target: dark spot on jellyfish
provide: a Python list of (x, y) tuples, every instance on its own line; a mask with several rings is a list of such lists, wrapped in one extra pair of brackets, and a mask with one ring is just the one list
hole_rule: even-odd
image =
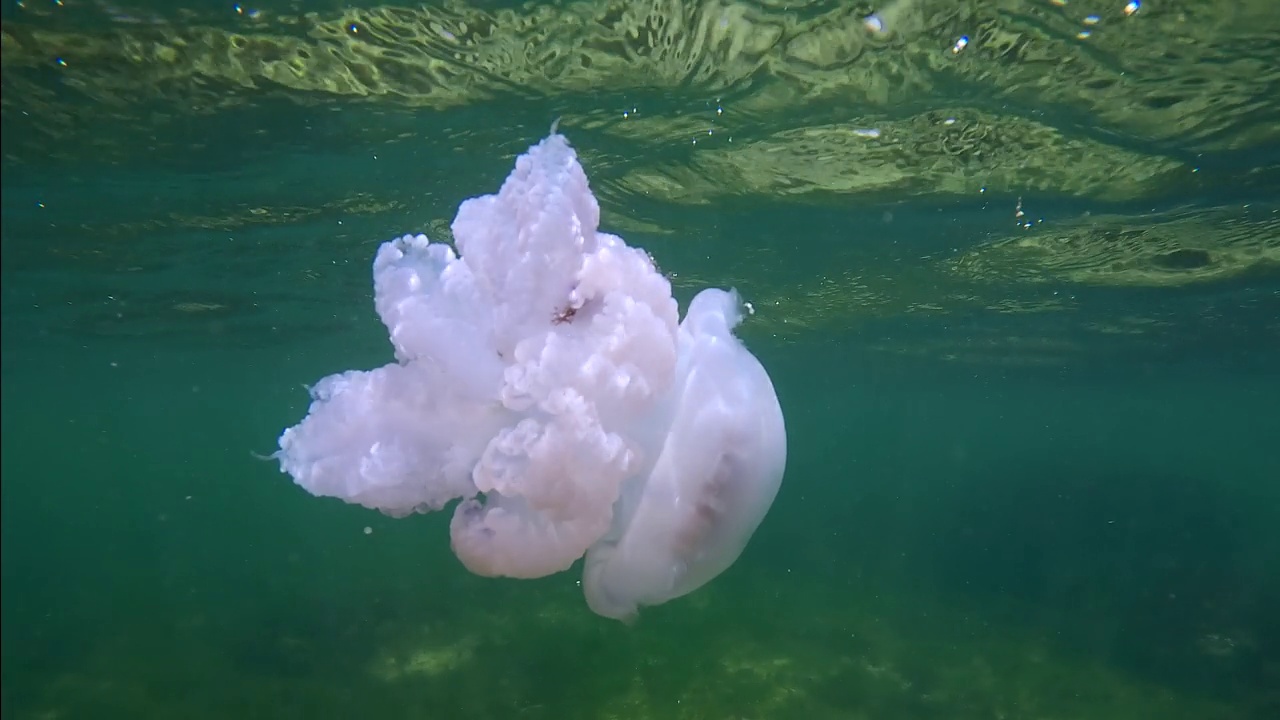
[(1206, 267), (1212, 264), (1212, 256), (1208, 251), (1200, 249), (1179, 249), (1154, 256), (1153, 263), (1159, 268), (1169, 270), (1192, 270)]
[(577, 309), (571, 306), (568, 306), (557, 312), (553, 317), (553, 323), (559, 325), (557, 324), (571, 323), (576, 315)]

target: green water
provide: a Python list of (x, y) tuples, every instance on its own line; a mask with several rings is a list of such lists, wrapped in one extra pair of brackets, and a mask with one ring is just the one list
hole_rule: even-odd
[[(1086, 96), (1039, 107), (1021, 86), (934, 84), (931, 96), (801, 95), (776, 112), (751, 105), (792, 78), (777, 67), (721, 87), (701, 76), (669, 83), (633, 56), (635, 84), (535, 83), (511, 70), (477, 95), (355, 97), (340, 90), (242, 82), (223, 65), (197, 63), (189, 76), (137, 60), (131, 49), (206, 27), (247, 33), (242, 15), (223, 7), (94, 3), (59, 10), (9, 3), (4, 8), (2, 435), (0, 698), (5, 718), (467, 718), (1258, 719), (1280, 715), (1280, 276), (1274, 107), (1265, 93), (1172, 139), (1158, 133), (1186, 116), (1107, 115)], [(781, 495), (739, 562), (705, 588), (623, 624), (590, 614), (575, 570), (533, 582), (471, 576), (449, 551), (447, 512), (398, 520), (306, 494), (260, 455), (307, 412), (306, 385), (331, 372), (388, 363), (392, 353), (372, 307), (369, 265), (378, 243), (408, 230), (442, 234), (460, 199), (496, 190), (516, 154), (541, 137), (557, 115), (601, 198), (603, 225), (653, 253), (684, 304), (703, 285), (736, 285), (757, 308), (740, 333), (772, 375), (788, 422), (789, 460)], [(693, 203), (627, 182), (638, 171), (668, 174), (688, 189), (706, 172), (687, 127), (726, 127), (738, 144), (876, 109), (888, 118), (970, 101), (995, 113), (1004, 92), (1007, 116), (1045, 119), (1064, 133), (1203, 167), (1128, 199), (1016, 186), (962, 193), (945, 186), (853, 189), (832, 181), (810, 197), (763, 190), (749, 176), (707, 175), (710, 201)], [(982, 276), (951, 272), (968, 252), (981, 259), (1007, 237), (1058, 240), (1057, 248), (1088, 247), (1068, 261), (1022, 255)], [(314, 9), (306, 23), (271, 25), (262, 37), (311, 38), (345, 6), (279, 4), (273, 17)], [(871, 7), (818, 3), (744, 5), (779, 16), (864, 15)], [(1158, 229), (1126, 256), (1120, 231), (1068, 235), (1085, 218)], [(947, 20), (921, 26), (909, 40), (945, 51), (960, 20), (926, 2)], [(628, 136), (621, 112), (635, 104), (671, 134)], [(1024, 19), (1044, 10), (1014, 1), (954, 5)], [(1217, 38), (1246, 26), (1271, 41), (1280, 33), (1242, 10)], [(1001, 169), (974, 155), (954, 178), (994, 177)], [(1239, 221), (1175, 235), (1198, 212)], [(1177, 3), (1192, 19), (1224, 12), (1225, 3)], [(903, 49), (903, 79), (932, 66)], [(1280, 47), (1237, 41), (1241, 61)], [(88, 69), (77, 75), (76, 52), (100, 42)], [(863, 54), (849, 66), (876, 76), (878, 55)], [(1043, 224), (1017, 229), (1016, 206)], [(849, 164), (833, 149), (812, 166)]]
[(1276, 459), (1261, 449), (1280, 431), (1273, 410), (1280, 395), (1265, 379), (1162, 375), (1123, 382), (933, 376), (848, 363), (844, 342), (758, 348), (775, 374), (790, 426), (792, 460), (782, 495), (747, 553), (730, 572), (689, 598), (647, 611), (634, 628), (595, 617), (584, 606), (574, 573), (525, 582), (473, 578), (449, 555), (446, 515), (397, 520), (307, 496), (248, 451), (269, 449), (274, 434), (305, 410), (296, 381), (342, 365), (352, 353), (345, 337), (262, 350), (197, 350), (105, 341), (6, 350), (3, 405), (4, 701), (10, 717), (508, 717), (1182, 717), (1263, 717), (1274, 679), (1276, 572)]

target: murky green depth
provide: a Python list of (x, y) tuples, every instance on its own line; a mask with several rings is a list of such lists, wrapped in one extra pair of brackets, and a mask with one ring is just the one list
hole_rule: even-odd
[(6, 717), (59, 717), (832, 717), (1261, 717), (1275, 670), (1275, 459), (1259, 448), (1276, 433), (1277, 390), (1257, 380), (1179, 376), (1064, 382), (891, 371), (849, 359), (848, 343), (757, 344), (776, 376), (790, 424), (793, 462), (773, 513), (737, 567), (700, 593), (645, 613), (633, 628), (590, 615), (572, 573), (534, 582), (487, 580), (468, 575), (448, 552), (446, 515), (394, 520), (302, 494), (270, 465), (250, 458), (305, 408), (297, 381), (348, 361), (351, 344), (336, 338), (261, 351), (176, 348), (104, 341), (15, 351), (4, 361), (3, 664)]

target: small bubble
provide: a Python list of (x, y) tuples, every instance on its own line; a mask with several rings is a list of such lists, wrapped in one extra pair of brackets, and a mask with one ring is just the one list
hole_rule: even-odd
[(368, 535), (372, 534), (373, 530), (371, 527), (367, 526), (363, 528), (363, 534)]

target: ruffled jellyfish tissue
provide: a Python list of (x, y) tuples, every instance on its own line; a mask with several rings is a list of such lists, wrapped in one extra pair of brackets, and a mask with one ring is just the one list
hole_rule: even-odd
[(281, 435), (275, 456), (285, 473), (312, 495), (337, 498), (400, 517), (442, 509), (457, 499), (450, 526), (453, 552), (469, 570), (480, 575), (530, 579), (566, 570), (585, 555), (582, 583), (590, 609), (608, 618), (631, 619), (641, 606), (657, 605), (692, 592), (723, 572), (736, 560), (772, 505), (785, 471), (786, 441), (783, 413), (767, 371), (732, 332), (743, 316), (736, 292), (704, 288), (691, 302), (682, 321), (669, 283), (646, 253), (599, 229), (600, 210), (573, 148), (556, 131), (522, 155), (498, 193), (463, 201), (452, 226), (456, 247), (417, 234), (383, 243), (373, 263), (376, 310), (388, 330), (396, 360), (378, 369), (338, 372), (314, 384), (308, 416)]

